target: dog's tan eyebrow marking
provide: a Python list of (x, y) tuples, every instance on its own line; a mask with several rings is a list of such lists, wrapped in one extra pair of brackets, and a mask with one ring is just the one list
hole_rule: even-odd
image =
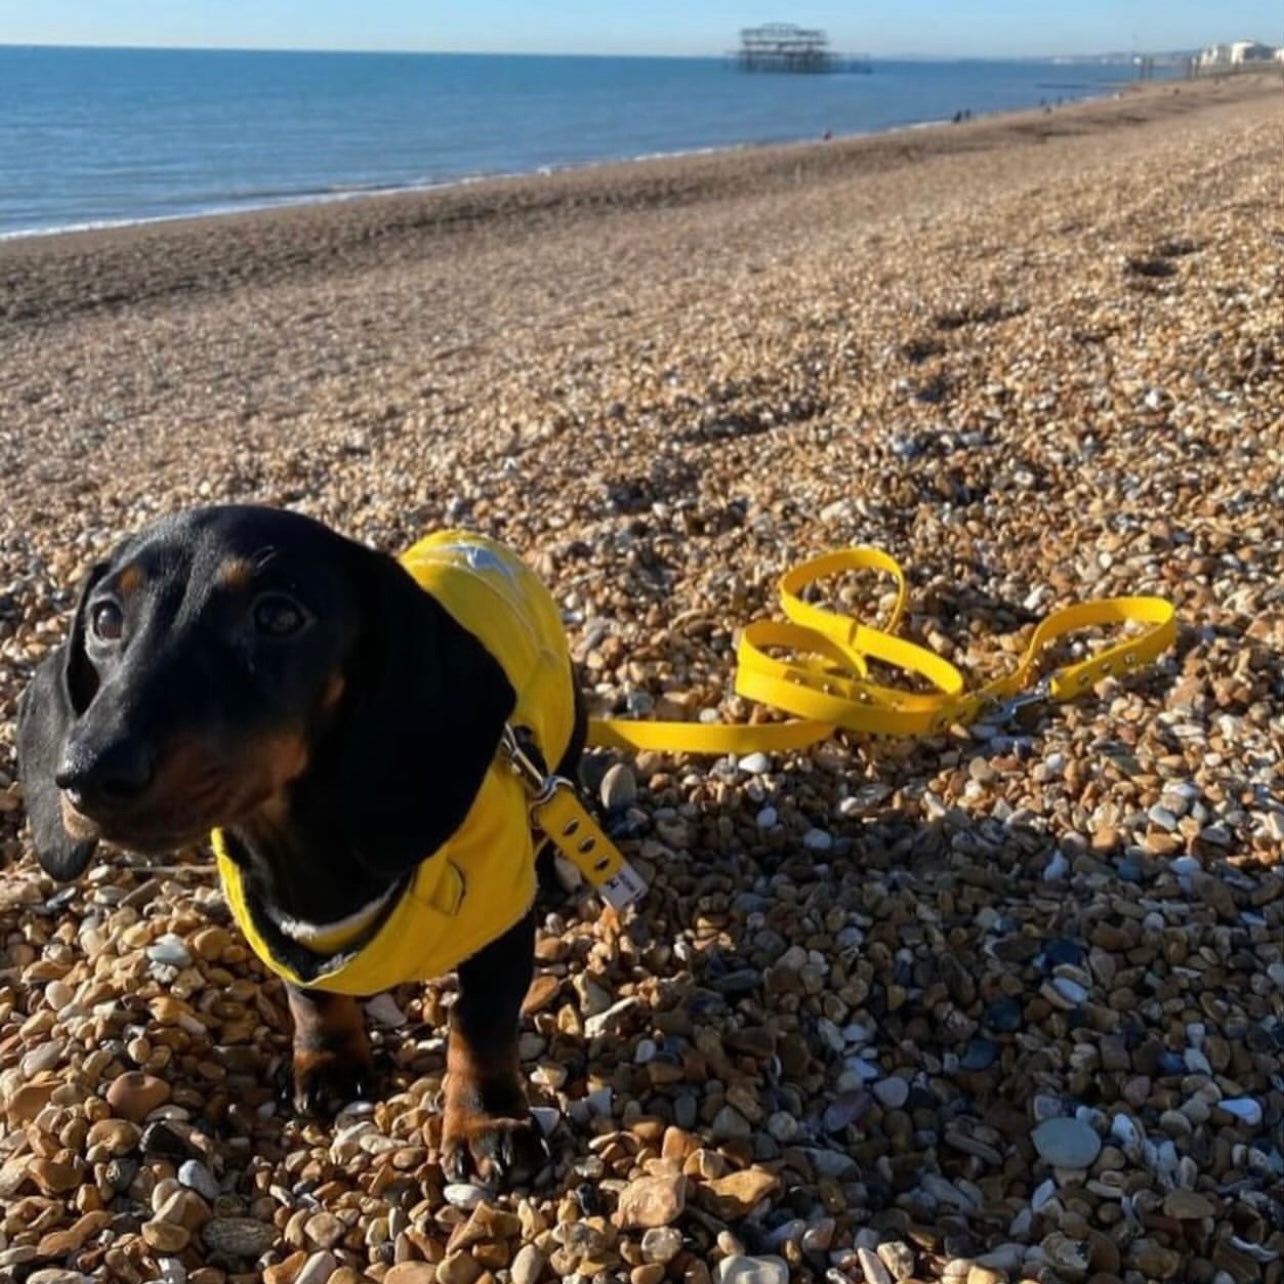
[(344, 675), (339, 671), (334, 671), (328, 678), (322, 701), (322, 708), (327, 712), (334, 708), (344, 693), (346, 683)]
[(117, 591), (121, 596), (128, 597), (136, 593), (146, 581), (146, 573), (138, 563), (131, 563), (124, 568), (117, 577), (116, 586)]
[(242, 558), (233, 558), (225, 561), (219, 567), (215, 578), (219, 584), (230, 589), (244, 589), (250, 584), (256, 568), (253, 563)]

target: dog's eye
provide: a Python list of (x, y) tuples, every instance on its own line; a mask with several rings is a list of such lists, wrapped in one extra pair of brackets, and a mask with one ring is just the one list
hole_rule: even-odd
[(259, 597), (252, 607), (252, 617), (256, 630), (265, 636), (278, 639), (288, 638), (300, 632), (308, 623), (308, 616), (302, 607), (288, 596), (278, 593), (268, 593)]
[(99, 640), (106, 642), (114, 642), (121, 638), (123, 631), (123, 615), (119, 607), (112, 601), (104, 601), (97, 604), (92, 608), (90, 622), (93, 635)]

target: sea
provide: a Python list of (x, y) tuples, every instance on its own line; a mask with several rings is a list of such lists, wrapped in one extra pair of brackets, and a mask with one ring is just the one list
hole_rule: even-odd
[(934, 121), (1110, 94), (1132, 75), (1127, 65), (1066, 64), (1032, 61), (870, 61), (863, 69), (819, 75), (743, 73), (727, 59), (249, 51), (0, 46), (0, 237), (112, 225), (436, 186), (613, 161), (882, 131)]

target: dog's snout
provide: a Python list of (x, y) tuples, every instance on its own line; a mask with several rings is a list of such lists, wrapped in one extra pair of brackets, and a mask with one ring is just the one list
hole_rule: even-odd
[(120, 740), (95, 752), (72, 748), (65, 757), (55, 776), (55, 781), (78, 810), (91, 814), (98, 810), (117, 808), (134, 803), (145, 794), (156, 775), (156, 755), (146, 744), (132, 740)]

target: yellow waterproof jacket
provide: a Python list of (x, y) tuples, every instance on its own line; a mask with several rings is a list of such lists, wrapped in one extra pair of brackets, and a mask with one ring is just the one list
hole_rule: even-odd
[[(358, 996), (374, 994), (405, 982), (446, 974), (521, 919), (533, 902), (535, 887), (534, 846), (526, 790), (504, 761), (493, 762), (462, 825), (439, 849), (429, 852), (367, 940), (356, 943), (333, 935), (312, 940), (306, 979), (281, 954), (296, 955), (299, 948), (274, 948), (269, 939), (280, 940), (260, 906), (250, 904), (240, 873), (219, 830), (212, 836), (222, 888), (233, 914), (259, 959), (286, 980), (310, 988)], [(477, 637), (503, 668), (518, 698), (510, 725), (529, 728), (550, 771), (556, 768), (570, 742), (574, 719), (571, 661), (559, 612), (547, 589), (514, 552), (483, 536), (448, 530), (422, 539), (400, 558), (423, 590), (432, 594), (463, 628)]]

